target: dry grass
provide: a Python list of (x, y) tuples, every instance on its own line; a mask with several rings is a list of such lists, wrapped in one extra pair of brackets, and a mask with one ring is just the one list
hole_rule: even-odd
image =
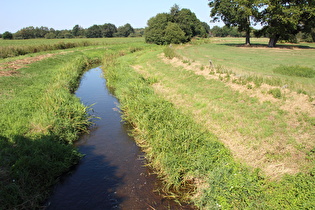
[[(258, 140), (255, 136), (261, 129), (257, 122), (257, 129), (252, 131), (252, 133), (245, 133), (239, 132), (240, 128), (246, 127), (248, 122), (244, 121), (243, 116), (225, 112), (229, 111), (221, 107), (211, 104), (204, 93), (196, 93), (192, 98), (188, 95), (179, 93), (179, 84), (170, 85), (166, 85), (160, 82), (153, 85), (156, 92), (179, 107), (193, 115), (196, 122), (204, 125), (220, 139), (232, 152), (235, 158), (255, 168), (261, 168), (267, 176), (273, 179), (279, 179), (285, 174), (295, 174), (300, 171), (307, 170), (311, 167), (310, 162), (306, 160), (306, 152), (314, 148), (315, 144), (314, 140), (315, 136), (314, 128), (307, 125), (300, 119), (303, 114), (311, 117), (315, 117), (315, 103), (310, 101), (308, 97), (285, 88), (281, 90), (285, 96), (285, 99), (277, 99), (266, 92), (274, 87), (266, 84), (250, 89), (243, 85), (232, 83), (233, 79), (239, 77), (236, 75), (231, 75), (229, 80), (221, 80), (228, 75), (221, 73), (216, 73), (214, 68), (206, 67), (199, 63), (191, 61), (187, 62), (188, 59), (183, 58), (184, 62), (176, 57), (171, 60), (159, 55), (160, 60), (176, 69), (183, 69), (189, 71), (193, 71), (196, 75), (200, 75), (209, 80), (218, 80), (224, 82), (227, 88), (236, 93), (239, 93), (258, 99), (258, 103), (262, 104), (266, 102), (273, 104), (281, 110), (286, 113), (283, 120), (287, 123), (287, 128), (283, 129), (279, 123), (281, 122), (275, 119), (278, 115), (275, 113), (269, 113), (268, 120), (274, 122), (275, 132), (273, 135), (262, 137)], [(155, 76), (159, 75), (158, 70), (151, 70), (153, 65), (148, 62), (146, 66), (134, 65), (134, 69), (145, 77)], [(232, 116), (231, 124), (220, 124), (216, 123), (211, 116), (212, 112), (222, 113), (227, 116)], [(203, 105), (203, 110), (196, 107), (196, 102)], [(243, 100), (238, 103), (246, 103)]]
[[(21, 59), (15, 60), (16, 61), (5, 62), (0, 64), (0, 71), (2, 70), (6, 70), (8, 69), (12, 70), (16, 70), (24, 67), (29, 64), (42, 60), (46, 58), (54, 56), (56, 54), (43, 54), (45, 55), (41, 55), (33, 57), (29, 57)], [(4, 72), (0, 72), (0, 73), (2, 73)]]

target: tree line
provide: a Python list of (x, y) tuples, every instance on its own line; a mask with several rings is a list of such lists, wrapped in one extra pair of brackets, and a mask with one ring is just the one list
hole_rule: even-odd
[(85, 29), (79, 25), (75, 25), (71, 30), (55, 30), (55, 29), (42, 26), (40, 27), (35, 27), (31, 26), (20, 29), (16, 33), (12, 33), (7, 31), (1, 35), (0, 33), (0, 38), (7, 39), (26, 39), (43, 38), (52, 39), (59, 38), (57, 39), (68, 38), (95, 38), (116, 37), (143, 36), (144, 29), (135, 29), (128, 23), (124, 25), (117, 28), (114, 24), (106, 23), (102, 25), (94, 25), (90, 27)]
[[(209, 36), (214, 37), (246, 37), (246, 33), (244, 31), (240, 31), (236, 25), (236, 27), (232, 27), (224, 25), (223, 27), (215, 26), (210, 29), (210, 33)], [(305, 42), (315, 42), (315, 27), (314, 29), (309, 32), (310, 33), (300, 32), (294, 36), (292, 36), (288, 39), (282, 41), (286, 41), (292, 43), (297, 43), (302, 41)], [(263, 37), (268, 38), (267, 34), (260, 35), (261, 31), (254, 28), (251, 28), (251, 31), (250, 36), (253, 37)]]
[(280, 40), (287, 40), (294, 39), (295, 36), (301, 32), (309, 36), (315, 41), (315, 0), (210, 0), (209, 5), (211, 9), (210, 15), (213, 19), (211, 20), (214, 22), (222, 20), (226, 26), (237, 26), (240, 32), (245, 32), (246, 36), (245, 44), (250, 45), (250, 38), (252, 30), (252, 25), (262, 24), (262, 28), (254, 33), (257, 36), (264, 36), (269, 37), (268, 47), (275, 47), (277, 42)]

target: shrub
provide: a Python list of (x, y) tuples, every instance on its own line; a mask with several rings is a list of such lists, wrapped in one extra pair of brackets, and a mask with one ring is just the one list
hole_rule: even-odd
[(280, 99), (282, 96), (281, 90), (279, 88), (275, 88), (268, 91), (268, 93), (272, 95), (273, 95), (274, 98), (276, 98)]
[(165, 57), (166, 57), (170, 59), (173, 59), (175, 57), (179, 57), (176, 53), (174, 49), (173, 48), (168, 46), (169, 47), (165, 47), (164, 52), (163, 50)]
[(13, 39), (13, 34), (7, 31), (3, 33), (2, 36), (3, 39)]
[(294, 76), (301, 77), (312, 78), (315, 76), (315, 72), (314, 69), (307, 67), (297, 65), (293, 66), (289, 66), (281, 65), (273, 70), (274, 73), (276, 73), (289, 76)]

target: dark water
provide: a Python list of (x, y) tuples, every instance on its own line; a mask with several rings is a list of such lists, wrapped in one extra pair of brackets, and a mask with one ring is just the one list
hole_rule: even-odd
[(79, 165), (75, 167), (70, 174), (62, 178), (61, 183), (57, 185), (52, 196), (47, 203), (47, 209), (65, 209), (67, 210), (92, 209), (100, 210), (107, 209), (190, 209), (189, 207), (179, 206), (175, 202), (164, 199), (155, 192), (157, 181), (155, 176), (150, 174), (149, 169), (143, 166), (145, 161), (141, 158), (143, 155), (135, 143), (133, 139), (128, 136), (126, 126), (121, 122), (121, 118), (117, 108), (118, 103), (117, 99), (110, 94), (106, 87), (106, 82), (102, 75), (102, 70), (99, 68), (89, 70), (84, 76), (76, 93), (77, 97), (81, 98), (82, 102), (86, 105), (94, 104), (92, 114), (101, 118), (92, 129), (90, 134), (82, 136), (76, 145), (81, 153), (85, 154)]

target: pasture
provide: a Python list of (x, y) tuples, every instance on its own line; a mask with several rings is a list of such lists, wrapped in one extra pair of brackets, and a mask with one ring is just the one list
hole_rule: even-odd
[[(80, 156), (73, 147), (69, 146), (81, 133), (86, 131), (90, 122), (85, 109), (72, 94), (76, 87), (84, 70), (89, 66), (102, 64), (108, 84), (120, 101), (124, 119), (133, 126), (132, 134), (140, 147), (146, 152), (146, 158), (164, 182), (164, 187), (160, 191), (168, 197), (188, 202), (202, 209), (241, 209), (245, 208), (258, 209), (309, 208), (315, 203), (315, 139), (315, 65), (312, 60), (315, 56), (315, 45), (306, 43), (298, 44), (282, 44), (277, 48), (267, 48), (263, 39), (252, 39), (253, 47), (242, 47), (243, 39), (230, 38), (220, 39), (215, 38), (195, 40), (185, 45), (161, 46), (145, 44), (143, 38), (121, 39), (111, 39), (63, 40), (64, 43), (78, 43), (89, 42), (89, 45), (74, 45), (69, 49), (49, 49), (38, 52), (30, 51), (20, 56), (12, 56), (0, 60), (0, 139), (1, 150), (0, 154), (0, 198), (6, 208), (37, 207), (49, 193), (49, 189), (70, 166), (78, 162)], [(8, 51), (25, 46), (30, 49), (57, 44), (61, 40), (0, 40), (1, 50)], [(38, 188), (38, 182), (42, 183), (43, 188)], [(51, 164), (45, 165), (47, 159)], [(46, 153), (49, 149), (54, 153)], [(40, 169), (39, 175), (35, 169)]]

